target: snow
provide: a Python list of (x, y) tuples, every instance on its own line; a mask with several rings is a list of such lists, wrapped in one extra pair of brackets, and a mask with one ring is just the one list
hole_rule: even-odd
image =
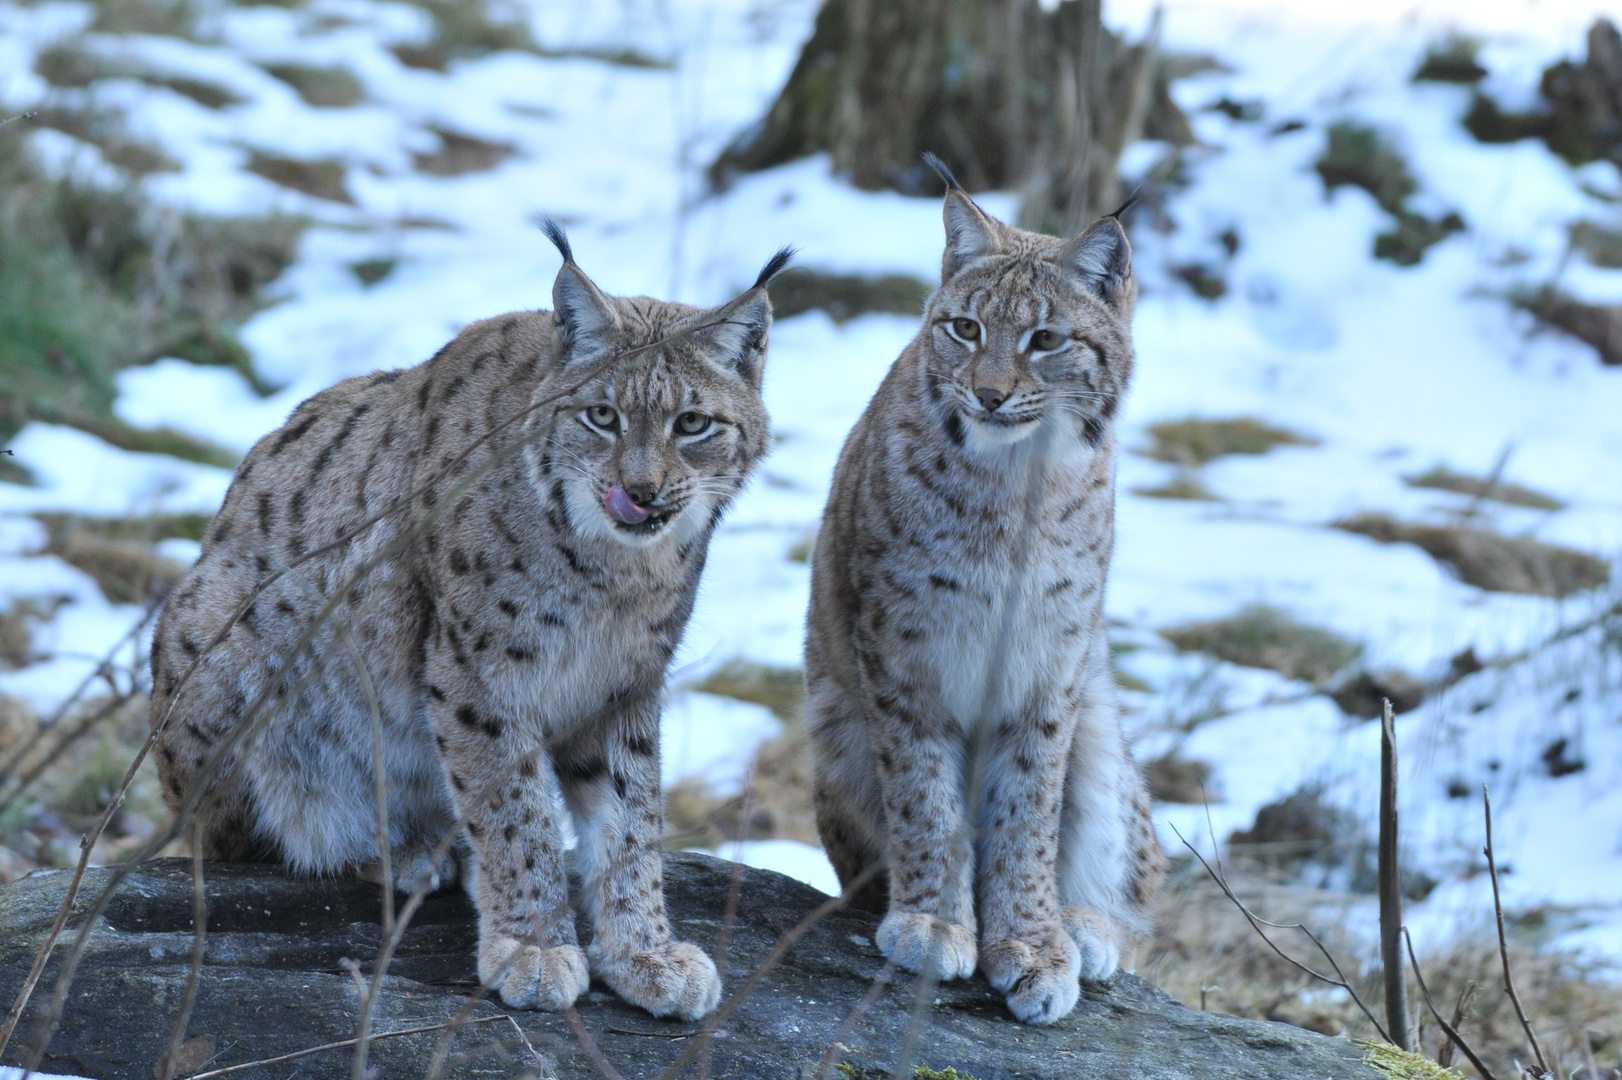
[[(1138, 374), (1122, 418), (1117, 546), (1109, 602), (1127, 670), (1151, 687), (1125, 696), (1140, 755), (1176, 750), (1213, 765), (1210, 827), (1219, 838), (1250, 823), (1259, 807), (1311, 782), (1372, 823), (1379, 734), (1298, 682), (1174, 652), (1154, 631), (1264, 601), (1364, 644), (1367, 663), (1434, 677), (1465, 647), (1486, 658), (1532, 655), (1469, 677), (1398, 720), (1406, 855), (1442, 883), (1409, 917), (1424, 937), (1471, 925), (1485, 905), (1479, 784), (1491, 783), (1507, 904), (1565, 911), (1565, 943), (1622, 960), (1622, 658), (1591, 629), (1545, 649), (1537, 646), (1614, 600), (1615, 592), (1557, 600), (1482, 592), (1409, 545), (1381, 545), (1326, 525), (1356, 511), (1443, 523), (1470, 500), (1402, 483), (1437, 464), (1482, 476), (1508, 448), (1504, 478), (1564, 499), (1558, 512), (1482, 506), (1493, 527), (1618, 559), (1622, 532), (1622, 370), (1602, 368), (1588, 346), (1534, 328), (1504, 297), (1550, 280), (1594, 303), (1622, 300), (1622, 275), (1566, 256), (1565, 225), (1580, 217), (1622, 227), (1622, 174), (1607, 162), (1572, 169), (1534, 141), (1484, 147), (1460, 127), (1470, 90), (1407, 81), (1427, 43), (1453, 29), (1484, 36), (1485, 89), (1510, 106), (1530, 101), (1543, 66), (1580, 50), (1597, 5), (1576, 0), (1371, 0), (1352, 6), (1268, 0), (1111, 0), (1105, 18), (1137, 38), (1160, 6), (1164, 47), (1219, 56), (1225, 67), (1174, 84), (1203, 144), (1183, 153), (1187, 182), (1166, 192), (1171, 232), (1136, 226)], [(117, 414), (134, 425), (172, 427), (243, 451), (308, 395), (351, 375), (420, 362), (472, 319), (547, 304), (559, 258), (529, 222), (539, 212), (566, 222), (582, 267), (609, 291), (717, 304), (748, 283), (777, 246), (798, 244), (800, 264), (841, 272), (938, 274), (942, 230), (936, 201), (852, 189), (819, 156), (739, 179), (725, 194), (705, 195), (702, 168), (770, 103), (809, 32), (814, 2), (526, 3), (537, 38), (551, 47), (632, 47), (671, 64), (657, 69), (506, 53), (432, 72), (404, 68), (388, 49), (428, 32), (419, 9), (369, 0), (324, 0), (300, 10), (260, 7), (224, 11), (208, 43), (92, 34), (93, 48), (227, 86), (244, 101), (218, 111), (132, 79), (93, 88), (184, 167), (143, 181), (158, 200), (203, 211), (305, 213), (318, 222), (242, 337), (273, 394), (260, 399), (238, 373), (169, 359), (119, 376)], [(876, 314), (841, 324), (813, 312), (774, 326), (764, 391), (780, 442), (717, 536), (666, 714), (662, 753), (667, 778), (701, 777), (727, 795), (743, 784), (753, 749), (782, 728), (766, 709), (685, 689), (730, 659), (797, 665), (810, 572), (788, 555), (814, 532), (842, 438), (916, 325), (911, 317)], [(37, 552), (44, 538), (26, 515), (50, 508), (109, 514), (213, 508), (230, 478), (218, 469), (117, 450), (75, 430), (33, 424), (12, 445), (40, 486), (0, 485), (0, 594), (70, 597), (34, 643), (57, 658), (0, 676), (0, 688), (48, 712), (139, 615), (105, 601), (85, 576)], [(1420, 185), (1412, 205), (1434, 215), (1456, 209), (1469, 224), (1408, 269), (1371, 258), (1388, 218), (1362, 190), (1326, 191), (1312, 167), (1332, 122), (1368, 122), (1391, 135)], [(1139, 454), (1155, 421), (1252, 415), (1316, 438), (1317, 444), (1216, 461), (1201, 472), (1218, 503), (1159, 501), (1130, 491), (1164, 483), (1176, 470)], [(30, 56), (86, 25), (84, 5), (0, 3), (0, 94), (13, 111), (41, 99)], [(343, 161), (353, 206), (279, 189), (245, 169), (250, 151)], [(366, 87), (366, 103), (314, 110), (259, 65), (283, 61), (345, 64)], [(416, 172), (411, 156), (438, 147), (437, 127), (512, 145), (516, 152), (493, 170), (447, 178)], [(835, 891), (826, 859), (789, 841), (756, 841), (722, 851)], [(60, 169), (110, 169), (83, 143), (41, 131), (35, 147)], [(1158, 809), (1164, 840), (1210, 845), (1203, 807)], [(1170, 268), (1195, 260), (1219, 267), (1230, 287), (1216, 302), (1195, 297)], [(1587, 768), (1555, 778), (1540, 755), (1564, 736)], [(1171, 151), (1149, 142), (1130, 149), (1121, 174), (1141, 178)], [(1205, 107), (1222, 96), (1264, 103), (1260, 122), (1238, 122)], [(347, 268), (372, 257), (398, 260), (391, 275), (367, 288)], [(1005, 220), (1017, 212), (1016, 196), (993, 193), (980, 201)], [(1216, 238), (1231, 227), (1241, 242), (1230, 259)], [(169, 541), (164, 553), (190, 560), (196, 546)]]
[[(51, 1074), (39, 1072), (26, 1074), (34, 1080), (88, 1080), (88, 1078), (58, 1074)], [(0, 1066), (0, 1080), (23, 1080), (24, 1074), (22, 1069), (14, 1067)]]

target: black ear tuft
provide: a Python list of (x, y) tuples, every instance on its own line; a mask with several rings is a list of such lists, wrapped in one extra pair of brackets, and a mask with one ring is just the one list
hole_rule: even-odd
[(563, 228), (556, 220), (549, 216), (538, 216), (534, 221), (557, 248), (567, 264), (575, 261), (569, 241)]
[(949, 190), (963, 190), (961, 186), (945, 163), (932, 152), (925, 151), (922, 156), (925, 163), (939, 175)]
[(775, 253), (762, 269), (752, 288), (757, 289), (763, 288), (790, 263), (796, 252), (792, 246), (785, 246)]
[(1141, 194), (1150, 181), (1146, 181), (1138, 185), (1128, 196), (1118, 209), (1104, 216), (1119, 221), (1125, 213), (1140, 201)]

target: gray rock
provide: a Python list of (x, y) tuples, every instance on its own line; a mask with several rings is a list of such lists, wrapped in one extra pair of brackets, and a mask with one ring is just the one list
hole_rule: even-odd
[[(206, 869), (209, 925), (197, 1003), (188, 1027), (187, 1072), (255, 1061), (353, 1037), (358, 1009), (357, 970), (368, 973), (382, 939), (379, 890), (361, 882), (302, 879), (276, 867), (210, 864)], [(1074, 1014), (1048, 1029), (1029, 1028), (1011, 1020), (999, 995), (979, 979), (940, 987), (919, 1047), (919, 1061), (982, 1080), (1117, 1077), (1149, 1080), (1376, 1079), (1353, 1044), (1296, 1028), (1193, 1011), (1138, 978), (1122, 975), (1106, 987), (1085, 989)], [(192, 943), (190, 862), (162, 859), (139, 867), (121, 887), (94, 933), (42, 1068), (106, 1080), (151, 1080), (182, 997)], [(448, 1036), (449, 1077), (600, 1076), (563, 1016), (506, 1010), (476, 993), (474, 911), (459, 890), (430, 897), (405, 933), (380, 996), (374, 1031), (387, 1032), (440, 1023), (459, 1013), (484, 1022)], [(872, 940), (876, 918), (843, 909), (825, 917), (797, 943), (716, 1035), (710, 1075), (716, 1078), (806, 1078), (883, 965)], [(653, 1077), (687, 1048), (699, 1026), (653, 1019), (595, 984), (578, 1010), (599, 1050), (629, 1080)], [(726, 957), (725, 984), (733, 993), (783, 936), (827, 897), (774, 872), (744, 870), (738, 918)], [(55, 915), (70, 874), (41, 871), (0, 890), (0, 1001), (12, 1001)], [(733, 864), (698, 854), (668, 855), (665, 885), (679, 934), (715, 952)], [(883, 1075), (902, 1040), (913, 998), (913, 978), (904, 974), (887, 987), (846, 1040), (845, 1062)], [(436, 1031), (376, 1042), (369, 1059), (382, 1079), (423, 1076), (444, 1035)], [(349, 1077), (353, 1050), (338, 1049), (232, 1075), (280, 1080)], [(3, 1062), (20, 1064), (72, 936), (66, 935)], [(79, 909), (83, 910), (109, 878), (109, 870), (90, 871)]]

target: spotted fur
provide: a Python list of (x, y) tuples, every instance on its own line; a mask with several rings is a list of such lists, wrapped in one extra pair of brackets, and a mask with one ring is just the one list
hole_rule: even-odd
[[(943, 285), (927, 305), (923, 328), (901, 355), (844, 444), (815, 549), (805, 659), (819, 832), (843, 883), (877, 862), (887, 871), (858, 898), (885, 915), (877, 933), (878, 948), (908, 970), (931, 965), (946, 979), (983, 971), (1021, 1020), (1045, 1025), (1071, 1012), (1082, 979), (1108, 978), (1148, 930), (1147, 906), (1163, 871), (1143, 782), (1121, 735), (1102, 603), (1113, 538), (1115, 416), (1133, 368), (1130, 322), (1135, 296), (1128, 243), (1116, 219), (1105, 217), (1069, 243), (1001, 225), (953, 185), (947, 194)], [(983, 745), (979, 813), (968, 852), (953, 851), (969, 799), (971, 746)]]
[[(187, 798), (204, 763), (270, 684), (289, 649), (335, 592), (341, 602), (282, 684), (291, 690), (197, 820), (207, 857), (272, 858), (309, 872), (376, 871), (372, 704), (378, 703), (387, 769), (391, 858), (399, 887), (450, 876), (458, 866), (429, 866), (430, 850), (461, 815), (466, 818), (458, 869), (479, 910), (478, 974), (513, 1007), (565, 1008), (587, 987), (589, 972), (650, 1013), (695, 1018), (714, 1008), (720, 988), (713, 962), (693, 945), (673, 940), (663, 904), (659, 722), (662, 682), (690, 615), (711, 532), (770, 442), (760, 388), (770, 316), (765, 280), (718, 310), (603, 294), (576, 265), (560, 230), (554, 230), (566, 260), (554, 286), (554, 311), (518, 312), (472, 324), (425, 364), (348, 380), (308, 400), (245, 457), (193, 569), (175, 589), (155, 633), (152, 713), (161, 781), (172, 807)], [(408, 497), (412, 506), (292, 570), (258, 596), (218, 650), (203, 652), (259, 581)], [(588, 954), (579, 947), (563, 855), (573, 832), (595, 934)], [(414, 542), (351, 585), (352, 574), (447, 502)], [(524, 414), (617, 356), (672, 337), (551, 403)], [(648, 516), (633, 526), (611, 516), (605, 496), (617, 488)]]

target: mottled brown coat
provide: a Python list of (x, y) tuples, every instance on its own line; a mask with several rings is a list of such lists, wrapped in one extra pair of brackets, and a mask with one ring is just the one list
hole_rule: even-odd
[[(887, 871), (860, 899), (886, 913), (876, 936), (879, 949), (908, 970), (930, 964), (945, 978), (968, 976), (978, 964), (1024, 1022), (1051, 1023), (1073, 1009), (1081, 979), (1107, 978), (1148, 928), (1147, 905), (1163, 871), (1145, 787), (1121, 734), (1102, 602), (1113, 540), (1115, 415), (1134, 365), (1129, 325), (1135, 296), (1127, 239), (1114, 218), (1102, 219), (1070, 243), (997, 224), (955, 186), (947, 194), (943, 285), (928, 304), (922, 330), (899, 358), (843, 446), (814, 554), (805, 662), (819, 832), (843, 883), (877, 862)], [(977, 791), (970, 774), (977, 744), (982, 765)]]

